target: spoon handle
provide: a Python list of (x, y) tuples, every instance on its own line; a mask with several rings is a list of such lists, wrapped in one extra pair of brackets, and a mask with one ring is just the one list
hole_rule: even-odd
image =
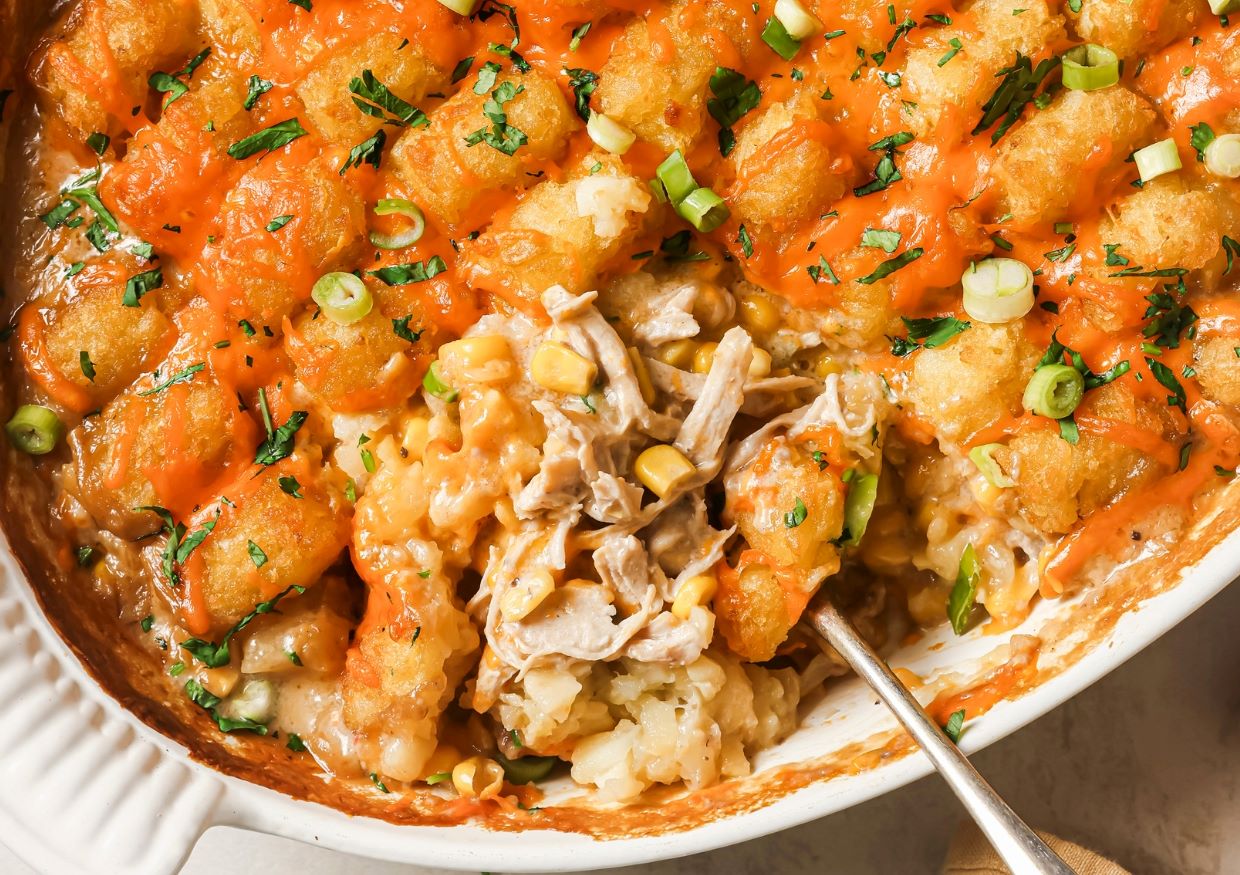
[(912, 694), (850, 623), (826, 597), (820, 597), (806, 613), (814, 627), (881, 698), (926, 754), (1014, 875), (1074, 875), (1072, 871), (1007, 804), (977, 771), (963, 753), (932, 720)]

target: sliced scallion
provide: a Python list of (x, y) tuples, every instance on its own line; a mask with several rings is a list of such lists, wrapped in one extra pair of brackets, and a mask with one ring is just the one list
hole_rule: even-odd
[(1167, 138), (1136, 151), (1132, 156), (1138, 170), (1140, 178), (1143, 183), (1170, 172), (1179, 170), (1182, 166), (1177, 147), (1174, 139)]
[(783, 26), (788, 36), (795, 40), (804, 40), (822, 28), (822, 23), (797, 0), (776, 0), (774, 11), (774, 16)]
[(798, 53), (801, 47), (801, 43), (789, 33), (784, 24), (777, 17), (773, 17), (767, 21), (761, 36), (762, 41), (766, 44), (782, 58), (787, 61), (792, 60)]
[(876, 502), (878, 479), (878, 474), (863, 474), (852, 478), (850, 482), (844, 508), (844, 539), (840, 542), (842, 546), (857, 546), (865, 533)]
[(366, 316), (373, 308), (373, 297), (361, 279), (351, 273), (343, 272), (331, 272), (321, 277), (313, 286), (311, 296), (328, 318), (341, 325), (353, 324)]
[(1038, 415), (1058, 420), (1070, 415), (1080, 403), (1085, 389), (1083, 376), (1073, 367), (1062, 364), (1047, 364), (1038, 367), (1025, 389), (1022, 400), (1023, 406), (1028, 410)]
[(458, 391), (450, 386), (441, 379), (438, 373), (438, 360), (432, 362), (422, 380), (424, 389), (431, 395), (447, 403), (455, 402), (459, 396)]
[(4, 428), (13, 446), (23, 452), (33, 455), (43, 455), (52, 451), (65, 432), (64, 425), (55, 412), (45, 406), (29, 404), (20, 406)]
[(699, 187), (694, 190), (676, 206), (677, 213), (700, 231), (705, 233), (715, 230), (730, 216), (730, 211), (721, 197), (709, 188)]
[(586, 126), (586, 130), (592, 141), (600, 147), (613, 154), (622, 155), (626, 153), (636, 140), (636, 135), (630, 130), (603, 113), (595, 111), (591, 114)]
[(1071, 49), (1062, 57), (1062, 80), (1065, 87), (1072, 90), (1091, 91), (1101, 89), (1116, 84), (1119, 80), (1119, 59), (1115, 52), (1105, 47), (1093, 44), (1086, 44)]
[(521, 785), (538, 782), (546, 778), (559, 760), (555, 757), (526, 756), (513, 759), (509, 759), (497, 753), (496, 758), (502, 767), (507, 781), (512, 784)]
[(468, 16), (472, 15), (477, 4), (477, 0), (438, 0), (439, 3), (448, 9), (463, 16)]
[(961, 277), (964, 310), (974, 319), (991, 324), (1003, 324), (1023, 318), (1034, 307), (1033, 282), (1033, 272), (1021, 261), (1008, 258), (991, 258), (970, 264)]
[(1226, 178), (1237, 179), (1240, 175), (1240, 134), (1229, 133), (1218, 136), (1204, 149), (1204, 158), (1206, 169), (1212, 174)]
[(681, 152), (677, 149), (656, 168), (656, 177), (663, 186), (669, 199), (673, 205), (678, 205), (691, 193), (697, 188), (697, 184)]
[(996, 443), (991, 443), (975, 447), (969, 451), (969, 457), (989, 484), (998, 488), (1010, 488), (1016, 485), (1015, 481), (1004, 473), (1002, 469), (992, 456), (995, 451), (1004, 448), (1002, 444)]
[(425, 218), (421, 210), (409, 200), (397, 198), (378, 200), (373, 212), (378, 216), (400, 215), (409, 219), (412, 224), (406, 231), (391, 235), (373, 231), (369, 233), (370, 243), (378, 248), (386, 250), (394, 250), (406, 248), (421, 239), (425, 230)]
[(1240, 12), (1240, 0), (1209, 0), (1209, 5), (1212, 13), (1219, 16), (1231, 15), (1231, 13)]

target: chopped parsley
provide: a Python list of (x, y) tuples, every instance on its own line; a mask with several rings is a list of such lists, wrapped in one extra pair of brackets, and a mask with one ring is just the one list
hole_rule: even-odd
[(970, 322), (959, 320), (951, 316), (926, 318), (914, 318), (900, 317), (907, 330), (906, 338), (892, 338), (892, 355), (903, 357), (921, 348), (931, 349), (943, 346), (953, 338), (972, 327)]
[(899, 255), (885, 261), (878, 265), (873, 272), (856, 280), (858, 284), (868, 285), (886, 277), (920, 258), (924, 255), (924, 249), (920, 247), (915, 247), (904, 252)]
[(807, 509), (800, 497), (796, 497), (795, 504), (793, 510), (785, 513), (783, 519), (784, 525), (788, 528), (794, 528), (800, 526), (805, 520), (808, 514)]
[(467, 146), (471, 147), (484, 142), (503, 154), (511, 156), (523, 145), (528, 142), (528, 137), (523, 131), (508, 123), (503, 106), (524, 91), (524, 86), (514, 85), (510, 80), (499, 84), (484, 104), (483, 113), (491, 122), (490, 129), (484, 127), (468, 135), (465, 139)]
[(386, 133), (381, 127), (375, 134), (350, 149), (348, 157), (339, 169), (339, 175), (344, 175), (350, 168), (358, 168), (365, 164), (370, 164), (374, 169), (379, 169), (383, 149), (386, 142)]
[(897, 154), (896, 148), (912, 141), (915, 137), (911, 132), (904, 131), (884, 137), (868, 147), (870, 151), (880, 151), (884, 153), (875, 168), (875, 178), (870, 182), (862, 186), (854, 188), (854, 196), (861, 197), (885, 189), (892, 183), (903, 178), (895, 163), (894, 159)]
[(263, 79), (256, 75), (251, 75), (247, 82), (247, 94), (243, 103), (243, 108), (247, 111), (252, 110), (260, 96), (268, 92), (275, 86), (273, 82)]
[(591, 115), (590, 100), (597, 87), (598, 75), (592, 71), (582, 68), (568, 68), (564, 71), (569, 77), (569, 85), (575, 99), (574, 104), (575, 111), (581, 119), (588, 121)]
[(309, 415), (306, 411), (295, 410), (290, 415), (287, 421), (273, 431), (269, 431), (267, 438), (258, 446), (255, 457), (255, 463), (266, 466), (271, 465), (291, 455), (295, 442), (295, 434), (305, 422)]
[(217, 709), (222, 700), (203, 687), (198, 681), (191, 679), (186, 682), (185, 689), (189, 699), (208, 712), (222, 732), (249, 731), (261, 735), (266, 735), (268, 731), (266, 725), (249, 719), (232, 719), (219, 714)]
[(866, 228), (861, 237), (861, 245), (865, 247), (880, 248), (889, 253), (893, 253), (901, 241), (901, 232), (884, 229), (878, 229)]
[(366, 272), (389, 286), (404, 285), (426, 281), (443, 272), (447, 269), (446, 264), (440, 256), (436, 255), (427, 260), (389, 266)]
[(745, 225), (741, 224), (738, 230), (738, 241), (744, 254), (747, 258), (752, 257), (754, 251), (752, 239)]
[(736, 141), (732, 128), (743, 116), (759, 105), (762, 95), (757, 83), (737, 71), (718, 66), (708, 82), (712, 96), (706, 104), (709, 113), (720, 126), (718, 141), (720, 152), (726, 158), (735, 147)]
[(121, 305), (128, 307), (139, 307), (142, 297), (152, 291), (161, 288), (163, 284), (162, 270), (158, 267), (130, 277), (126, 283)]
[(278, 477), (278, 484), (283, 492), (295, 499), (300, 499), (304, 497), (301, 493), (301, 485), (295, 476), (289, 475)]
[(256, 568), (260, 568), (268, 562), (268, 558), (264, 551), (253, 540), (247, 540), (247, 552)]
[(270, 152), (282, 147), (307, 134), (296, 117), (269, 126), (234, 143), (227, 149), (227, 154), (234, 159), (243, 160), (261, 152)]
[(268, 232), (274, 232), (281, 229), (290, 221), (295, 217), (291, 214), (287, 214), (274, 217), (265, 227)]
[(394, 334), (400, 338), (411, 343), (417, 342), (421, 337), (423, 330), (412, 331), (409, 326), (412, 318), (412, 313), (398, 319), (392, 319), (392, 326)]
[(361, 75), (350, 80), (349, 87), (353, 102), (359, 110), (390, 125), (415, 128), (429, 125), (429, 119), (423, 112), (394, 94), (381, 81), (376, 78), (370, 69), (365, 69)]
[(110, 143), (110, 137), (103, 133), (99, 132), (95, 132), (88, 136), (86, 142), (87, 146), (99, 156), (102, 157), (106, 151)]
[(149, 76), (148, 83), (153, 89), (166, 95), (161, 108), (165, 109), (188, 92), (188, 82), (195, 70), (211, 53), (211, 47), (207, 46), (189, 61), (185, 68), (175, 74), (170, 74), (158, 71)]
[(995, 76), (1003, 78), (996, 90), (983, 106), (983, 116), (972, 131), (975, 136), (993, 127), (990, 144), (996, 144), (1019, 118), (1027, 105), (1040, 95), (1036, 94), (1051, 72), (1060, 65), (1061, 59), (1057, 57), (1044, 59), (1035, 68), (1028, 57), (1016, 51), (1016, 58), (1011, 66), (1001, 69)]
[(90, 358), (88, 351), (82, 349), (79, 353), (79, 361), (81, 372), (89, 381), (93, 383), (96, 375), (96, 370), (94, 365)]
[(191, 638), (181, 642), (179, 646), (208, 668), (219, 668), (229, 664), (231, 658), (230, 649), (231, 640), (259, 616), (273, 612), (280, 601), (291, 592), (304, 593), (306, 588), (297, 584), (286, 588), (269, 600), (258, 604), (227, 631), (219, 643), (208, 642), (197, 638)]
[(151, 388), (137, 393), (141, 397), (145, 397), (156, 394), (176, 384), (186, 382), (190, 380), (198, 373), (205, 369), (205, 363), (197, 363), (175, 374)]

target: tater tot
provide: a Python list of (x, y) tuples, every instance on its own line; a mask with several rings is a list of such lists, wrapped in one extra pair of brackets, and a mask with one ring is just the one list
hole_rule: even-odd
[(1195, 368), (1205, 398), (1224, 404), (1240, 407), (1240, 354), (1235, 350), (1240, 349), (1240, 336), (1215, 334), (1197, 340), (1195, 351)]
[[(135, 307), (122, 306), (127, 279), (145, 269), (134, 259), (112, 254), (87, 264), (75, 277), (63, 279), (64, 289), (53, 293), (55, 299), (28, 305), (41, 313), (43, 345), (55, 380), (67, 381), (79, 390), (72, 394), (82, 402), (73, 406), (82, 412), (111, 400), (146, 369), (151, 360), (165, 350), (172, 338), (172, 325), (160, 309), (159, 291), (144, 295)], [(39, 347), (35, 344), (21, 347), (26, 355)], [(40, 320), (40, 314), (23, 315), (23, 327), (26, 319)], [(38, 376), (38, 365), (28, 361), (28, 367)]]
[(251, 65), (257, 62), (262, 53), (262, 37), (254, 16), (247, 4), (247, 0), (198, 0), (204, 33), (216, 50), (236, 56), (242, 65)]
[(1148, 269), (1176, 267), (1194, 270), (1204, 266), (1220, 248), (1220, 239), (1226, 231), (1224, 214), (1218, 197), (1189, 185), (1179, 173), (1153, 179), (1141, 189), (1124, 197), (1101, 219), (1100, 234), (1103, 243), (1119, 245), (1115, 253), (1128, 259), (1130, 265), (1140, 265)]
[(446, 82), (441, 73), (419, 53), (413, 44), (392, 33), (372, 34), (360, 42), (330, 48), (315, 59), (315, 65), (294, 88), (304, 103), (310, 120), (324, 137), (338, 146), (352, 147), (373, 134), (383, 124), (382, 120), (362, 112), (354, 103), (348, 84), (368, 70), (393, 94), (415, 107), (427, 94)]
[[(1000, 456), (1004, 468), (1012, 471), (1020, 513), (1032, 525), (1050, 532), (1067, 532), (1080, 519), (1109, 504), (1118, 497), (1147, 481), (1160, 471), (1157, 463), (1142, 452), (1108, 438), (1083, 431), (1077, 444), (1073, 445), (1061, 438), (1057, 430), (1039, 430), (1020, 432), (1008, 444), (1013, 460)], [(1089, 393), (1079, 411), (1103, 418), (1112, 419), (1161, 434), (1163, 423), (1156, 410), (1135, 398), (1130, 389), (1120, 383), (1111, 383)]]
[(543, 291), (558, 283), (575, 294), (594, 288), (601, 267), (614, 256), (642, 225), (642, 220), (653, 199), (643, 181), (631, 175), (620, 160), (608, 155), (587, 155), (565, 183), (546, 181), (535, 187), (508, 217), (495, 222), (470, 248), (463, 260), (475, 286), (502, 294), (513, 303), (534, 305)]
[(1068, 90), (1056, 97), (1048, 108), (1034, 113), (1024, 125), (1011, 132), (1000, 142), (998, 156), (990, 171), (991, 182), (998, 192), (997, 214), (1010, 213), (1016, 222), (1051, 221), (1064, 217), (1076, 207), (1091, 209), (1096, 205), (1089, 199), (1078, 202), (1085, 186), (1092, 186), (1095, 178), (1110, 174), (1124, 162), (1135, 148), (1145, 145), (1157, 115), (1147, 102), (1122, 86), (1118, 85), (1096, 91)]
[[(206, 259), (214, 268), (214, 286), (204, 291), (215, 307), (276, 328), (301, 300), (308, 298), (315, 280), (351, 255), (362, 244), (366, 218), (360, 198), (323, 159), (305, 162), (290, 154), (269, 157), (245, 174), (227, 197), (220, 213), (220, 236), (207, 248)], [(287, 214), (294, 217), (275, 232), (265, 230), (272, 219)]]
[(201, 45), (193, 27), (194, 18), (181, 0), (88, 0), (76, 7), (67, 20), (64, 35), (50, 44), (36, 63), (34, 78), (41, 89), (47, 104), (80, 139), (96, 131), (113, 135), (120, 133), (133, 108), (142, 104), (147, 93), (147, 78), (154, 70), (185, 63)]
[(958, 443), (985, 427), (1020, 411), (1022, 395), (1040, 355), (1025, 336), (1023, 324), (990, 325), (974, 320), (970, 328), (942, 347), (916, 351), (907, 392), (918, 416), (931, 424), (940, 440)]
[[(283, 468), (269, 468), (258, 474), (258, 485), (252, 488), (244, 481), (228, 496), (229, 503), (220, 502), (218, 523), (196, 552), (195, 562), (202, 561), (201, 592), (213, 628), (229, 627), (255, 606), (291, 585), (312, 586), (348, 543), (351, 517), (342, 491), (326, 477), (306, 470), (307, 466), (296, 467), (301, 496), (297, 499), (283, 490), (277, 480)], [(267, 558), (260, 565), (249, 545), (255, 544)]]
[(503, 74), (497, 77), (492, 93), (505, 82), (523, 89), (503, 105), (508, 124), (522, 132), (529, 140), (510, 155), (482, 140), (470, 146), (465, 139), (479, 130), (492, 131), (493, 122), (482, 111), (490, 94), (478, 95), (467, 85), (431, 114), (431, 125), (405, 131), (390, 152), (394, 169), (412, 189), (415, 196), (434, 217), (451, 226), (460, 221), (474, 200), (485, 192), (510, 186), (522, 188), (534, 183), (535, 177), (526, 173), (529, 162), (557, 159), (563, 154), (569, 134), (576, 125), (575, 118), (557, 84), (533, 71), (524, 75)]
[(669, 151), (689, 148), (703, 130), (706, 115), (705, 102), (709, 95), (708, 83), (717, 66), (735, 66), (758, 39), (754, 23), (721, 3), (690, 7), (678, 3), (663, 20), (636, 20), (626, 28), (615, 44), (606, 64), (601, 68), (593, 106), (631, 128), (641, 138)]
[[(1060, 41), (1064, 35), (1064, 19), (1041, 0), (1029, 3), (1012, 0), (982, 0), (968, 7), (967, 22), (959, 19), (954, 25), (923, 31), (924, 41), (909, 51), (902, 82), (916, 104), (912, 117), (920, 134), (934, 127), (946, 106), (950, 104), (962, 110), (966, 119), (976, 117), (997, 86), (996, 73), (1011, 64), (1017, 52), (1027, 56), (1036, 56), (1045, 44)], [(952, 40), (957, 40), (961, 47), (946, 64), (940, 61), (953, 49)], [(1014, 9), (1022, 10), (1019, 15), (1013, 14)]]
[[(178, 506), (193, 494), (190, 487), (214, 478), (242, 435), (234, 434), (231, 424), (239, 415), (235, 398), (201, 372), (194, 378), (149, 395), (138, 395), (145, 387), (125, 393), (105, 406), (99, 416), (89, 417), (70, 436), (77, 477), (77, 497), (101, 526), (125, 538), (135, 538), (155, 531), (160, 523), (152, 513), (135, 510), (140, 506)], [(182, 366), (172, 365), (163, 369), (165, 376), (176, 372)]]
[(818, 107), (822, 102), (814, 96), (803, 94), (785, 103), (772, 105), (746, 126), (738, 138), (732, 160), (737, 170), (738, 184), (730, 199), (734, 216), (748, 227), (783, 226), (820, 214), (845, 193), (853, 163), (834, 148), (832, 129), (818, 116)]
[(1197, 0), (1081, 0), (1079, 13), (1074, 13), (1065, 5), (1065, 10), (1077, 35), (1082, 41), (1106, 46), (1122, 58), (1131, 58), (1156, 51), (1193, 31), (1200, 17), (1208, 14), (1208, 8)]

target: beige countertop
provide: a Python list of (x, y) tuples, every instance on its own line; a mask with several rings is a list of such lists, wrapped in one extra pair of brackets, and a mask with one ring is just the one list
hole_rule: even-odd
[[(1138, 875), (1234, 875), (1240, 868), (1240, 722), (1240, 582), (1137, 657), (1065, 705), (973, 758), (983, 773), (1030, 823), (1108, 854)], [(624, 875), (686, 875), (708, 871), (714, 875), (790, 875), (809, 871), (839, 875), (914, 875), (938, 872), (951, 833), (963, 816), (953, 797), (933, 775), (899, 791), (826, 819), (739, 846), (677, 861), (613, 870)], [(436, 875), (445, 871), (378, 863), (288, 841), (229, 829), (209, 831), (192, 855), (182, 875), (217, 875), (221, 872), (272, 875)], [(32, 872), (0, 846), (0, 874), (28, 875)]]

